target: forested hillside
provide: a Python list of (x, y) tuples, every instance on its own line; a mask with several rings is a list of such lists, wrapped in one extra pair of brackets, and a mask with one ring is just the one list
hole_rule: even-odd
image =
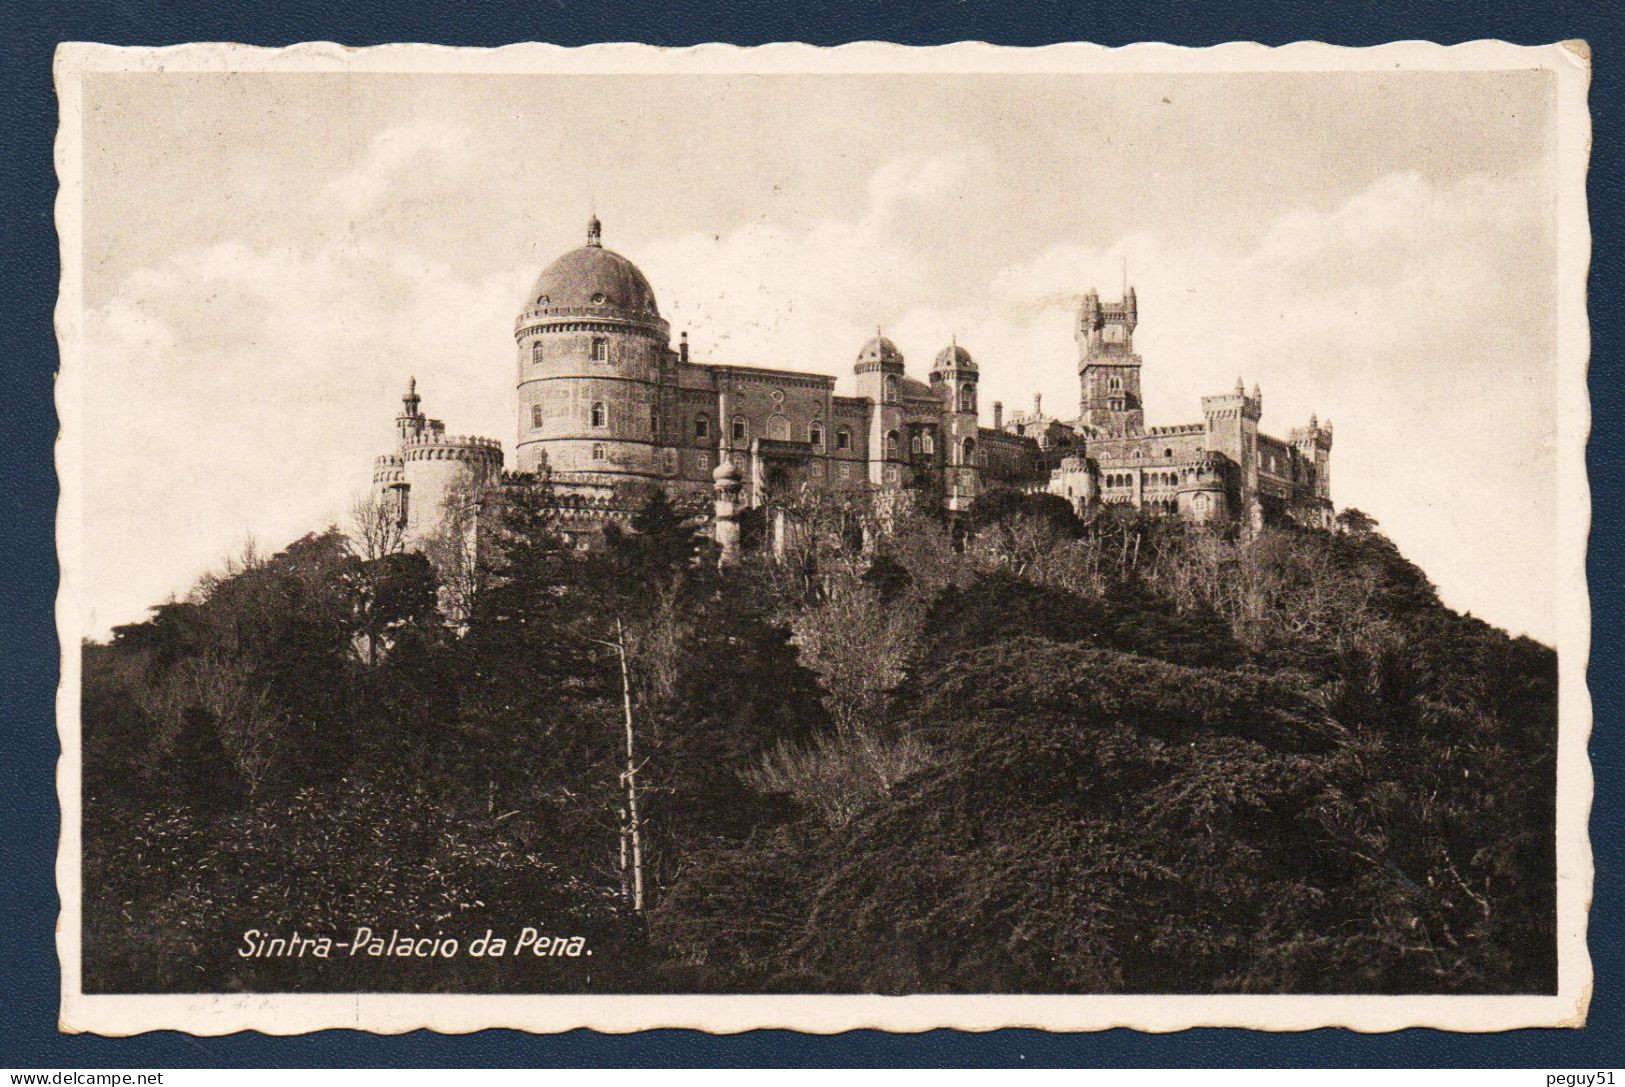
[[(1272, 529), (1250, 542), (1111, 509), (1084, 523), (1058, 498), (999, 493), (981, 499), (966, 532), (899, 502), (880, 508), (822, 492), (783, 496), (799, 530), (776, 561), (758, 553), (724, 572), (694, 522), (657, 495), (591, 553), (562, 546), (545, 490), (512, 496), (473, 558), (455, 545), (407, 554), (362, 511), (355, 526), (309, 536), (268, 557), (247, 550), (190, 594), (83, 651), (85, 991), (312, 990), (958, 992), (1553, 992), (1555, 985), (1553, 837), (1557, 662), (1552, 650), (1444, 609), (1424, 576), (1354, 510), (1331, 532)], [(591, 956), (261, 958), (239, 954), (245, 932), (349, 935), (359, 926), (425, 936), (537, 930), (582, 939)]]

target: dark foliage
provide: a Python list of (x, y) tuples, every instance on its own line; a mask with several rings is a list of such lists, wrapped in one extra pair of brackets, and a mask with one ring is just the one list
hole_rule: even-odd
[[(1030, 548), (1036, 538), (1092, 557), (1086, 597), (947, 549), (884, 547), (841, 593), (787, 593), (763, 566), (717, 570), (712, 547), (689, 514), (657, 494), (587, 554), (563, 545), (542, 488), (506, 494), (466, 615), (444, 619), (437, 571), (416, 554), (359, 560), (336, 531), (308, 536), (268, 559), (252, 559), (83, 652), (86, 982), (91, 991), (345, 990), (618, 991), (1533, 992), (1553, 989), (1556, 655), (1441, 607), (1428, 580), (1353, 510), (1336, 533), (1275, 531), (1244, 547), (1116, 512), (1082, 523), (1064, 499), (1005, 491), (983, 496), (968, 519), (983, 544)], [(348, 933), (360, 925), (463, 936), (533, 926), (590, 940), (591, 960), (297, 962), (236, 956), (243, 930)], [(823, 636), (874, 620), (879, 644), (903, 646), (879, 691), (885, 722), (830, 721), (829, 694), (790, 635), (799, 615), (839, 598)], [(635, 725), (649, 908), (632, 915), (620, 855), (628, 706)], [(823, 819), (805, 791), (826, 780), (856, 796), (839, 820)], [(1170, 574), (1199, 567), (1208, 585)]]

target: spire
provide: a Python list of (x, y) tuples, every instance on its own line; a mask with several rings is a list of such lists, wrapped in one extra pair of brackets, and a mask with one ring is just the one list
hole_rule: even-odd
[(601, 224), (596, 214), (592, 214), (589, 220), (587, 231), (587, 247), (601, 247)]
[(1235, 394), (1238, 396), (1245, 396), (1245, 387), (1242, 378), (1238, 375), (1235, 386)]
[(409, 417), (415, 417), (418, 413), (420, 398), (417, 393), (415, 376), (411, 376), (407, 391), (403, 398), (404, 414)]

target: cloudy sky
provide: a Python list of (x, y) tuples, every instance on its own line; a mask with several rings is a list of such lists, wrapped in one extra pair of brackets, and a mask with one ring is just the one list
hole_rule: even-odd
[(512, 320), (539, 268), (581, 240), (590, 207), (603, 219), (605, 244), (633, 258), (653, 282), (662, 312), (702, 359), (847, 374), (858, 346), (879, 324), (921, 375), (952, 334), (980, 361), (985, 417), (993, 401), (1072, 415), (1077, 395), (1070, 315), (1088, 286), (1116, 298), (1125, 262), (1138, 294), (1148, 423), (1199, 422), (1201, 394), (1261, 383), (1266, 431), (1281, 435), (1316, 412), (1335, 423), (1333, 498), (1371, 513), (1453, 606), (1547, 641), (1553, 637), (1555, 295), (1550, 76), (1530, 73), (972, 76), (510, 76), (143, 73), (87, 76), (84, 97), (85, 629), (96, 636), (188, 586), (251, 535), (269, 549), (337, 520), (369, 478), (371, 458), (389, 447), (399, 395), (409, 375), (448, 430), (514, 440)]

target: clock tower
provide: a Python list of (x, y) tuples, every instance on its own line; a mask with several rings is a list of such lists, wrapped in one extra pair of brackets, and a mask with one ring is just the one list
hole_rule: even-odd
[(1079, 369), (1081, 390), (1079, 424), (1100, 434), (1118, 436), (1142, 433), (1144, 417), (1140, 383), (1141, 358), (1133, 351), (1133, 335), (1137, 322), (1137, 299), (1133, 287), (1127, 287), (1122, 302), (1102, 303), (1096, 290), (1091, 288), (1080, 305), (1075, 338), (1079, 346)]

